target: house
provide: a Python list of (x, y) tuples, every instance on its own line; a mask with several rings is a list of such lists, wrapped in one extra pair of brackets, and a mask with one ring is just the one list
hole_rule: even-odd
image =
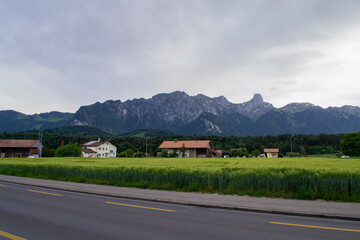
[(264, 149), (264, 153), (265, 153), (267, 158), (277, 158), (279, 153), (279, 149), (277, 148), (270, 148), (268, 149)]
[(195, 158), (216, 157), (217, 153), (214, 149), (210, 141), (211, 140), (196, 140), (184, 141), (180, 141), (174, 140), (176, 141), (163, 141), (161, 145), (160, 144), (159, 149), (163, 150), (167, 150), (169, 154), (173, 153), (175, 152), (178, 157), (188, 157)]
[(28, 157), (32, 155), (38, 155), (43, 147), (39, 140), (0, 140), (0, 158), (15, 157)]
[(108, 141), (102, 141), (99, 139), (96, 141), (92, 141), (85, 143), (81, 145), (82, 149), (82, 157), (116, 157), (116, 154), (117, 150), (116, 146), (111, 143)]

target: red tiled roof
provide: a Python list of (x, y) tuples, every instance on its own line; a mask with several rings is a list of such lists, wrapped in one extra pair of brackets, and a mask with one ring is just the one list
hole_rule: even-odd
[(42, 146), (38, 140), (0, 140), (0, 147), (3, 148), (37, 148), (39, 144), (40, 144), (42, 148)]
[(279, 153), (279, 149), (277, 148), (270, 148), (268, 149), (264, 149), (264, 153)]
[(181, 149), (184, 143), (185, 148), (208, 148), (210, 143), (210, 140), (191, 140), (189, 141), (163, 141), (163, 142), (159, 147), (159, 149)]

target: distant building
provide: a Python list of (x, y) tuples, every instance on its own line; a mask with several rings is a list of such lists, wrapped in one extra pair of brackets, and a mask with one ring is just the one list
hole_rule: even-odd
[(104, 157), (116, 157), (116, 154), (117, 150), (116, 146), (111, 143), (108, 141), (102, 141), (99, 139), (96, 141), (91, 141), (81, 145), (82, 149), (82, 157), (99, 157), (97, 158)]
[(277, 158), (279, 153), (279, 149), (277, 148), (270, 148), (268, 149), (264, 149), (264, 153), (265, 153), (267, 158)]
[(163, 150), (167, 150), (169, 154), (173, 153), (175, 152), (178, 157), (182, 157), (183, 153), (185, 157), (196, 158), (216, 157), (218, 153), (215, 151), (210, 141), (211, 140), (196, 140), (184, 141), (180, 141), (174, 140), (176, 141), (164, 141), (159, 147), (159, 149)]
[(32, 155), (38, 155), (41, 150), (44, 146), (37, 140), (0, 140), (0, 158), (17, 157), (17, 158), (28, 157)]

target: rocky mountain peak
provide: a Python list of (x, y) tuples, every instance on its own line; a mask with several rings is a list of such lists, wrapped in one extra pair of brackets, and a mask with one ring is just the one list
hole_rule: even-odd
[(250, 101), (240, 104), (237, 105), (238, 107), (239, 112), (253, 119), (255, 119), (259, 117), (269, 111), (274, 108), (272, 104), (263, 101), (263, 100), (262, 96), (258, 93), (256, 93)]
[(255, 93), (253, 97), (249, 102), (250, 104), (251, 102), (253, 106), (259, 106), (263, 104), (264, 102), (262, 97), (261, 94), (257, 93), (256, 94)]

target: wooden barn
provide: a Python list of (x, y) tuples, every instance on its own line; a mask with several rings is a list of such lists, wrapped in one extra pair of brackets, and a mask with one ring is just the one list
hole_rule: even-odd
[(38, 155), (39, 151), (39, 149), (43, 148), (43, 145), (37, 140), (0, 140), (0, 158), (17, 157), (15, 158), (28, 157), (32, 155)]

